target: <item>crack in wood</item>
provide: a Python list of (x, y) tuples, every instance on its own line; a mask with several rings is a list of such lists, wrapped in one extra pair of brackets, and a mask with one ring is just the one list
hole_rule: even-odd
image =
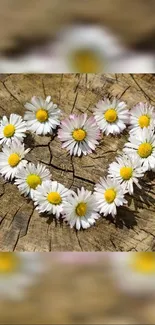
[(115, 153), (118, 151), (116, 150), (111, 150), (107, 151), (103, 153), (102, 154), (102, 155), (95, 157), (90, 156), (92, 160), (93, 158), (94, 160), (97, 159), (104, 158), (104, 156), (110, 153)]
[(130, 90), (130, 86), (127, 86), (127, 87), (122, 93), (118, 99), (120, 100), (123, 96), (128, 90), (129, 88)]
[(140, 90), (144, 95), (146, 99), (150, 101), (155, 102), (155, 99), (152, 99), (144, 90), (139, 84), (137, 80), (135, 78), (133, 74), (130, 74), (130, 75), (132, 79), (138, 87)]
[(4, 87), (13, 99), (16, 100), (22, 107), (22, 104), (18, 99), (17, 97), (12, 94), (12, 93), (6, 85), (5, 82), (2, 81), (2, 83)]
[(72, 114), (75, 107), (78, 95), (78, 91), (75, 96), (75, 97), (72, 108), (71, 113)]
[(46, 98), (47, 97), (45, 88), (44, 79), (42, 77), (42, 81), (41, 79), (42, 83), (42, 85), (44, 96), (45, 100)]
[(75, 232), (78, 243), (81, 251), (83, 251), (83, 249), (78, 235), (78, 232), (77, 231)]

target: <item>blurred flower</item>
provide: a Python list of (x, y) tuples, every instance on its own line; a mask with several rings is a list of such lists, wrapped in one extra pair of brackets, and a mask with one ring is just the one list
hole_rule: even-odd
[(36, 276), (42, 273), (45, 268), (40, 256), (40, 254), (36, 253), (16, 253), (2, 252), (0, 255), (0, 298), (20, 299), (23, 298), (26, 293), (25, 289), (36, 281)]
[(27, 122), (28, 129), (32, 132), (40, 135), (41, 134), (45, 135), (49, 133), (49, 134), (53, 134), (53, 130), (60, 124), (59, 118), (61, 111), (57, 107), (57, 105), (52, 102), (51, 101), (51, 96), (48, 96), (45, 100), (40, 97), (33, 96), (31, 100), (31, 103), (27, 103), (26, 102), (25, 107), (28, 111), (25, 112), (24, 118)]
[(58, 262), (66, 264), (87, 264), (91, 264), (96, 263), (101, 261), (104, 262), (104, 260), (107, 264), (107, 259), (105, 258), (109, 255), (105, 252), (55, 252), (57, 253), (52, 253), (52, 257), (54, 256)]
[(145, 252), (129, 253), (122, 252), (124, 253), (113, 253), (109, 254), (110, 261), (113, 268), (114, 277), (119, 288), (126, 292), (130, 294), (134, 294), (138, 295), (145, 294), (151, 294), (151, 293), (155, 294), (155, 252)]
[(112, 33), (106, 28), (104, 26), (89, 24), (82, 25), (72, 24), (73, 25), (64, 26), (62, 30), (56, 33), (54, 40), (49, 40), (47, 44), (32, 50), (20, 56), (9, 59), (3, 56), (0, 57), (0, 72), (3, 73), (69, 73), (95, 73), (99, 72), (120, 73), (151, 73), (155, 72), (155, 63), (154, 54), (150, 53), (140, 52), (129, 49), (120, 42), (119, 38)]
[(62, 31), (55, 46), (55, 53), (57, 53), (57, 56), (60, 61), (60, 65), (62, 68), (62, 70), (66, 70), (66, 72), (71, 72), (90, 73), (103, 71), (108, 69), (108, 66), (115, 61), (116, 58), (124, 52), (124, 48), (120, 44), (116, 37), (115, 37), (105, 28), (99, 26), (89, 25), (73, 25), (75, 26), (70, 26)]

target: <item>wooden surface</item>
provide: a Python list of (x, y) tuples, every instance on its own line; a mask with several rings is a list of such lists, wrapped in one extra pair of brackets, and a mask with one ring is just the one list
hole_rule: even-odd
[[(142, 181), (143, 191), (136, 190), (134, 197), (129, 197), (129, 207), (121, 207), (115, 220), (111, 217), (99, 219), (95, 226), (85, 231), (79, 231), (71, 230), (65, 222), (57, 222), (51, 217), (46, 216), (40, 217), (33, 207), (32, 201), (21, 196), (15, 185), (6, 182), (0, 177), (0, 249), (10, 251), (105, 251), (140, 251), (155, 250), (155, 178), (153, 173), (148, 173)], [(51, 95), (53, 100), (64, 112), (64, 116), (74, 113), (86, 112), (90, 115), (96, 102), (105, 96), (114, 96), (127, 102), (129, 108), (141, 100), (155, 105), (155, 77), (151, 75), (84, 75), (12, 75), (0, 75), (0, 115), (8, 115), (13, 112), (23, 115), (25, 102), (30, 100), (33, 95), (38, 95), (42, 96)], [(94, 184), (99, 181), (100, 176), (105, 176), (108, 165), (114, 160), (116, 155), (120, 153), (128, 137), (128, 132), (126, 131), (118, 137), (107, 136), (103, 137), (95, 153), (81, 158), (75, 157), (71, 158), (64, 149), (61, 149), (61, 144), (57, 138), (43, 137), (28, 135), (25, 144), (31, 148), (31, 151), (26, 158), (36, 164), (39, 160), (50, 169), (54, 179), (73, 189), (83, 186), (89, 190), (93, 190)]]
[[(132, 296), (128, 296), (121, 292), (111, 273), (111, 270), (106, 259), (103, 262), (103, 257), (100, 255), (100, 262), (91, 263), (91, 257), (85, 258), (90, 260), (84, 263), (74, 263), (74, 256), (72, 263), (67, 265), (54, 262), (51, 256), (51, 267), (48, 273), (39, 280), (36, 278), (37, 282), (28, 290), (24, 300), (19, 302), (11, 301), (0, 302), (0, 324), (88, 324), (121, 324), (125, 325), (136, 324), (155, 324), (155, 311), (154, 307), (155, 299), (150, 297), (143, 298)], [(45, 260), (50, 260), (49, 254), (43, 254)]]

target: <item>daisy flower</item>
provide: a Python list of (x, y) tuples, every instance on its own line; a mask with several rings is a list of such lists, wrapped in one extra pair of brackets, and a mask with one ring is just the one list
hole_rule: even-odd
[(39, 135), (53, 134), (53, 130), (60, 124), (59, 117), (60, 119), (61, 110), (56, 107), (58, 106), (51, 101), (51, 96), (48, 96), (45, 100), (40, 97), (33, 96), (31, 100), (31, 103), (27, 103), (26, 102), (25, 107), (27, 110), (24, 116), (24, 118), (27, 122), (28, 128), (30, 131)]
[(125, 149), (124, 147), (123, 151), (129, 154), (134, 153), (136, 153), (137, 156), (140, 157), (143, 168), (144, 166), (145, 171), (150, 170), (154, 170), (155, 168), (155, 136), (153, 130), (150, 128), (148, 128), (144, 127), (143, 129), (138, 131), (138, 133), (130, 136), (129, 138), (129, 142), (125, 144)]
[(120, 183), (118, 180), (107, 177), (107, 179), (105, 178), (100, 178), (100, 182), (99, 183), (95, 185), (95, 193), (94, 191), (99, 212), (104, 214), (104, 216), (107, 216), (108, 214), (112, 214), (113, 218), (117, 213), (117, 207), (127, 203), (127, 202), (124, 198), (125, 191), (123, 187), (121, 187)]
[(18, 140), (22, 142), (24, 137), (26, 136), (25, 132), (27, 131), (27, 125), (25, 121), (23, 121), (22, 117), (19, 115), (15, 114), (11, 114), (9, 119), (5, 116), (4, 115), (0, 123), (0, 144), (4, 143), (8, 144), (8, 145), (12, 143), (12, 141), (16, 141)]
[(96, 121), (99, 127), (106, 135), (113, 134), (118, 134), (123, 131), (126, 127), (126, 124), (129, 123), (129, 112), (126, 106), (125, 102), (121, 102), (115, 98), (114, 98), (112, 102), (107, 98), (103, 98), (105, 99), (100, 101), (96, 104), (96, 107), (94, 113), (93, 112)]
[(150, 127), (154, 130), (155, 124), (155, 111), (154, 107), (145, 103), (144, 103), (141, 102), (136, 105), (130, 110), (130, 134), (134, 134), (145, 127), (147, 128)]
[(152, 73), (155, 71), (154, 64), (154, 53), (145, 53), (138, 51), (129, 49), (120, 42), (120, 40), (104, 26), (95, 25), (91, 24), (74, 24), (64, 27), (55, 34), (55, 39), (48, 42), (48, 44), (42, 46), (40, 51), (34, 49), (26, 52), (26, 54), (11, 58), (7, 58), (1, 55), (0, 58), (0, 73), (26, 73), (87, 73), (95, 73), (99, 72), (116, 73)]
[(36, 282), (36, 275), (40, 275), (44, 271), (45, 267), (40, 254), (36, 253), (16, 253), (2, 252), (0, 255), (0, 298), (20, 299), (23, 298), (26, 293), (26, 288)]
[(109, 173), (109, 177), (114, 178), (115, 178), (123, 185), (126, 192), (129, 192), (130, 195), (132, 195), (134, 191), (133, 186), (133, 184), (136, 184), (140, 189), (141, 187), (139, 184), (138, 179), (143, 177), (144, 175), (144, 170), (142, 167), (141, 158), (134, 154), (131, 155), (125, 154), (122, 155), (116, 158), (116, 162), (111, 163), (109, 166), (108, 173)]
[(55, 72), (69, 72), (73, 73), (77, 72), (82, 73), (92, 73), (104, 71), (114, 71), (113, 68), (117, 69), (118, 57), (126, 54), (126, 50), (115, 36), (107, 29), (99, 26), (93, 25), (88, 25), (79, 24), (72, 26), (67, 26), (60, 31), (60, 33), (53, 44), (53, 48), (51, 48), (51, 52), (52, 58), (55, 63), (55, 67), (53, 66)]
[(110, 254), (110, 261), (113, 268), (114, 277), (115, 277), (117, 285), (119, 288), (128, 294), (137, 295), (141, 296), (142, 295), (151, 294), (155, 294), (155, 256), (154, 252), (137, 252), (133, 253), (129, 252), (127, 253), (123, 252), (121, 253), (117, 252), (117, 253)]
[(37, 207), (36, 209), (40, 212), (38, 213), (48, 212), (48, 214), (55, 214), (58, 219), (63, 210), (63, 205), (68, 199), (69, 194), (70, 196), (71, 191), (66, 188), (61, 184), (55, 181), (46, 181), (41, 184), (43, 185), (39, 185), (34, 193), (34, 198), (33, 196), (34, 203)]
[(25, 195), (25, 196), (30, 194), (30, 197), (33, 198), (34, 190), (36, 190), (37, 186), (42, 184), (42, 182), (43, 182), (50, 179), (51, 178), (50, 171), (43, 165), (38, 163), (36, 167), (33, 163), (29, 163), (25, 166), (27, 167), (22, 167), (17, 173), (15, 183), (18, 187), (21, 193)]
[(86, 155), (93, 152), (91, 151), (95, 149), (96, 145), (98, 145), (98, 141), (97, 141), (100, 137), (100, 132), (98, 128), (94, 118), (92, 117), (91, 117), (87, 119), (87, 114), (82, 114), (80, 115), (72, 115), (61, 122), (61, 127), (58, 132), (58, 137), (63, 143), (62, 147), (67, 149), (70, 153), (70, 155), (76, 155), (80, 156), (82, 154)]
[(97, 206), (94, 195), (90, 191), (86, 190), (82, 187), (81, 189), (77, 189), (77, 195), (74, 191), (72, 194), (68, 199), (68, 200), (63, 206), (63, 216), (64, 220), (68, 222), (71, 228), (75, 226), (77, 230), (80, 230), (80, 228), (86, 229), (93, 225), (94, 225), (95, 221), (100, 217), (98, 213), (97, 212)]
[(0, 152), (0, 172), (5, 178), (7, 180), (11, 179), (12, 180), (16, 175), (18, 171), (21, 167), (25, 167), (27, 163), (27, 160), (24, 160), (25, 155), (30, 151), (30, 149), (26, 149), (25, 151), (25, 145), (19, 142), (13, 142), (11, 146), (9, 146), (6, 144), (5, 143), (2, 149), (2, 152)]

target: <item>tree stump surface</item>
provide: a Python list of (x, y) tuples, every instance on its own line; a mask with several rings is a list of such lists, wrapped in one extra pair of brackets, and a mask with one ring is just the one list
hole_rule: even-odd
[[(101, 217), (94, 226), (87, 230), (78, 232), (70, 227), (63, 221), (57, 221), (53, 218), (45, 215), (42, 218), (34, 208), (32, 201), (22, 196), (15, 185), (0, 178), (0, 250), (5, 251), (109, 251), (153, 251), (155, 246), (155, 178), (153, 173), (149, 172), (142, 181), (142, 191), (136, 188), (134, 196), (128, 196), (129, 206), (119, 208), (117, 218)], [(29, 75), (0, 75), (0, 116), (16, 113), (23, 115), (25, 110), (23, 105), (34, 96), (44, 96), (51, 95), (52, 99), (64, 112), (63, 117), (67, 116), (71, 113), (81, 113), (86, 112), (90, 116), (96, 103), (105, 96), (116, 97), (127, 102), (129, 108), (140, 101), (155, 105), (155, 75), (103, 74), (81, 74)], [(57, 137), (28, 135), (25, 141), (27, 147), (32, 148), (26, 159), (34, 163), (41, 162), (47, 166), (52, 174), (52, 179), (57, 181), (75, 190), (79, 187), (83, 186), (89, 190), (93, 190), (95, 184), (102, 177), (106, 176), (108, 166), (121, 151), (128, 138), (128, 129), (117, 137), (103, 135), (99, 145), (94, 153), (80, 158), (76, 157), (70, 157), (66, 150), (61, 148), (61, 143)]]

